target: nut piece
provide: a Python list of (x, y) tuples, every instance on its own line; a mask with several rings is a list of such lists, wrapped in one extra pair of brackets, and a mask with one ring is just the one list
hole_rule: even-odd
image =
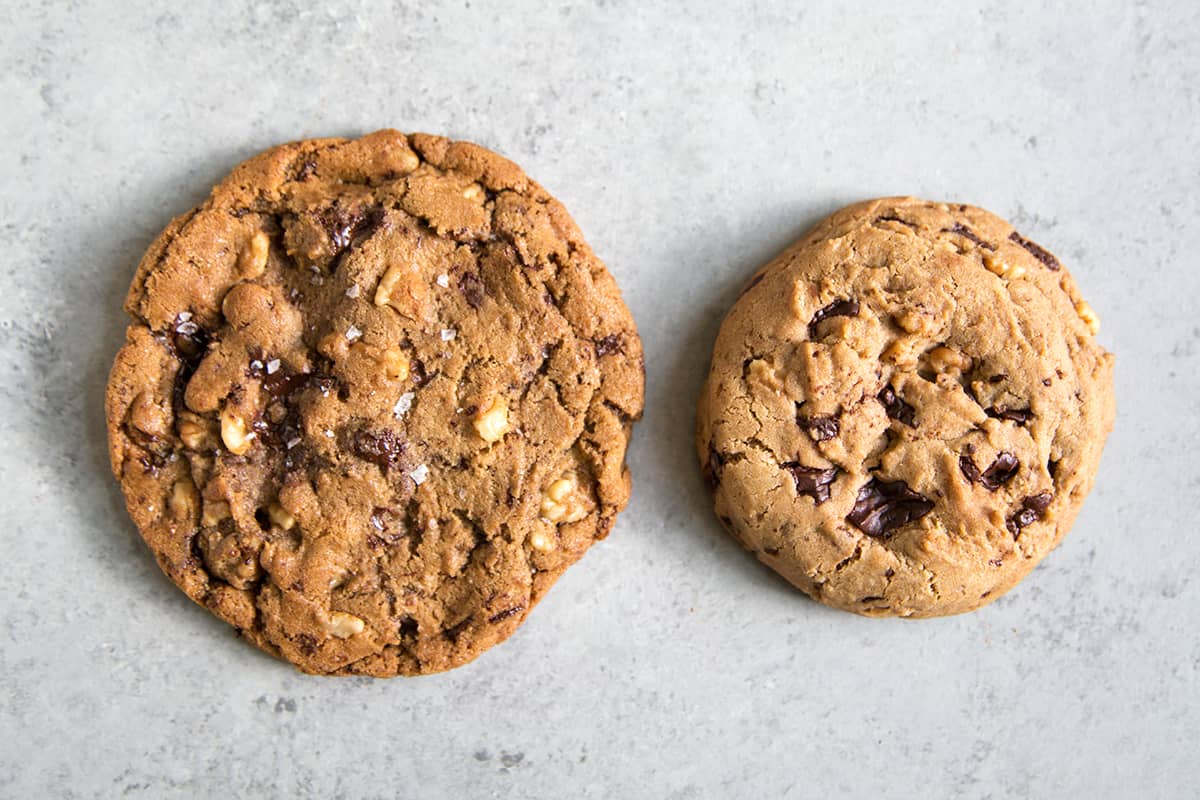
[(582, 519), (587, 516), (588, 511), (577, 495), (576, 491), (576, 485), (572, 477), (565, 475), (550, 484), (544, 492), (542, 501), (540, 505), (540, 515), (542, 519), (557, 524), (574, 522)]
[(900, 328), (909, 333), (927, 335), (931, 334), (935, 327), (935, 322), (932, 314), (913, 308), (904, 308), (893, 315), (893, 319)]
[(176, 520), (183, 521), (191, 520), (196, 514), (199, 508), (199, 494), (193, 482), (188, 478), (184, 477), (174, 484), (171, 495), (168, 501), (168, 507), (172, 515)]
[(235, 455), (243, 455), (249, 450), (256, 435), (253, 431), (249, 431), (245, 420), (233, 413), (229, 408), (222, 411), (220, 420), (221, 424), (221, 434), (222, 440), (228, 450)]
[(535, 530), (529, 535), (528, 542), (532, 549), (542, 552), (550, 552), (556, 548), (556, 541), (554, 537), (544, 530)]
[(1079, 317), (1084, 323), (1092, 335), (1097, 335), (1100, 330), (1100, 319), (1092, 307), (1086, 301), (1081, 301), (1075, 304), (1075, 309)]
[(272, 524), (284, 530), (290, 530), (296, 525), (296, 520), (294, 516), (284, 508), (277, 501), (271, 503), (267, 509), (267, 514)]
[(212, 526), (216, 525), (225, 519), (231, 516), (231, 510), (228, 502), (221, 500), (206, 500), (201, 519), (202, 526)]
[(345, 612), (332, 612), (325, 626), (328, 633), (340, 639), (345, 639), (363, 632), (365, 624), (361, 618)]
[(410, 360), (404, 352), (397, 348), (390, 348), (382, 353), (381, 361), (386, 376), (391, 379), (401, 381), (407, 379), (410, 371)]
[(991, 272), (1002, 278), (1009, 280), (1015, 280), (1023, 277), (1026, 273), (1026, 268), (1021, 265), (1011, 265), (992, 253), (986, 253), (983, 257), (984, 266)]
[(178, 426), (178, 434), (185, 447), (191, 450), (199, 451), (209, 448), (209, 431), (206, 425), (198, 418), (189, 415), (180, 419)]
[(499, 441), (510, 428), (508, 417), (508, 406), (506, 400), (502, 397), (497, 396), (492, 399), (486, 408), (481, 409), (475, 416), (473, 425), (480, 437), (489, 444)]
[(928, 363), (938, 372), (966, 372), (971, 366), (972, 362), (970, 358), (948, 347), (941, 346), (932, 350), (928, 355)]
[(257, 278), (265, 272), (269, 250), (270, 239), (264, 231), (258, 231), (250, 240), (240, 253), (238, 260), (238, 267), (244, 278), (249, 279)]
[(152, 394), (148, 392), (141, 392), (136, 397), (130, 407), (130, 421), (135, 428), (151, 436), (164, 436), (169, 428), (163, 409), (155, 402)]
[(892, 344), (887, 347), (882, 354), (882, 359), (886, 362), (902, 367), (910, 368), (915, 367), (918, 361), (917, 348), (919, 340), (911, 337), (897, 338)]
[(376, 306), (389, 306), (401, 314), (415, 320), (421, 320), (428, 294), (428, 288), (422, 283), (419, 275), (414, 268), (398, 265), (391, 265), (380, 279), (373, 301)]

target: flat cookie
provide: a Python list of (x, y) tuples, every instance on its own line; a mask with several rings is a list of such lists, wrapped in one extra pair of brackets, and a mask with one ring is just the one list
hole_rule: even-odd
[(1113, 424), (1112, 357), (1094, 342), (1099, 319), (1081, 298), (1070, 275), (1054, 256), (984, 209), (890, 197), (853, 205), (828, 218), (754, 276), (723, 322), (699, 407), (697, 446), (720, 520), (741, 543), (797, 587), (827, 605), (871, 616), (935, 616), (971, 611), (999, 597), (1020, 581), (1065, 536), (1091, 487), (1105, 439)]
[(624, 457), (633, 422), (643, 411), (642, 345), (615, 283), (562, 206), (511, 162), (480, 147), (427, 135), (382, 131), (357, 140), (312, 140), (279, 146), (238, 166), (200, 207), (172, 221), (143, 257), (125, 305), (134, 320), (113, 366), (106, 399), (111, 461), (131, 515), (165, 573), (188, 594), (262, 649), (311, 673), (384, 675), (433, 673), (461, 665), (510, 635), (563, 571), (610, 530), (631, 489)]

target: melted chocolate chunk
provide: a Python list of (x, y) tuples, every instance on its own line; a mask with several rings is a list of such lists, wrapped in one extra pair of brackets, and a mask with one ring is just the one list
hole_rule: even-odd
[(1008, 482), (1017, 474), (1020, 466), (1018, 459), (1012, 454), (1008, 452), (1000, 452), (992, 463), (980, 476), (979, 480), (982, 486), (990, 491), (995, 491)]
[(473, 615), (471, 615), (458, 623), (447, 628), (443, 632), (447, 638), (456, 643), (459, 637), (472, 620)]
[(397, 465), (406, 448), (405, 444), (395, 432), (387, 429), (376, 431), (361, 429), (355, 433), (353, 440), (353, 450), (356, 455), (379, 466), (385, 473)]
[(209, 332), (193, 321), (190, 314), (180, 315), (176, 320), (172, 334), (171, 343), (180, 358), (193, 370), (206, 353), (211, 339)]
[(421, 387), (428, 383), (437, 373), (427, 373), (423, 360), (417, 359), (413, 359), (410, 366), (410, 376), (416, 386)]
[(885, 385), (876, 397), (884, 407), (888, 417), (912, 428), (918, 427), (915, 417), (915, 408), (904, 401), (890, 385)]
[(811, 438), (817, 442), (825, 441), (837, 437), (840, 431), (840, 424), (837, 416), (827, 415), (816, 415), (805, 417), (797, 413), (796, 421), (799, 426), (808, 433)]
[(503, 610), (489, 617), (488, 621), (491, 623), (496, 623), (513, 616), (523, 611), (525, 607), (523, 604), (519, 604), (519, 605)]
[(1022, 425), (1034, 416), (1029, 408), (1023, 409), (1009, 409), (1001, 407), (990, 407), (985, 409), (986, 416), (993, 418), (1010, 421)]
[(964, 237), (981, 247), (990, 250), (995, 250), (995, 246), (982, 239), (969, 228), (961, 223), (957, 222), (950, 228), (946, 229), (944, 232), (953, 233)]
[(310, 177), (316, 173), (316, 162), (312, 159), (307, 159), (302, 164), (299, 170), (297, 171), (295, 180), (299, 181), (306, 181)]
[(874, 538), (886, 539), (897, 529), (928, 514), (934, 508), (934, 503), (918, 493), (913, 491), (902, 481), (886, 482), (874, 477), (859, 490), (855, 504), (846, 519), (865, 534)]
[(721, 454), (717, 451), (710, 440), (708, 448), (708, 456), (702, 470), (703, 477), (710, 490), (715, 491), (719, 484), (721, 479), (721, 474), (724, 464), (724, 459)]
[(980, 472), (971, 456), (965, 454), (960, 456), (959, 461), (960, 469), (966, 479), (973, 484), (978, 482), (980, 478)]
[(812, 497), (817, 506), (830, 499), (830, 488), (834, 480), (840, 471), (836, 466), (827, 469), (806, 467), (801, 465), (797, 462), (787, 462), (780, 465), (792, 475), (797, 493)]
[(816, 328), (819, 323), (827, 318), (839, 316), (856, 316), (860, 310), (860, 305), (857, 300), (847, 299), (841, 299), (833, 302), (817, 311), (810, 322), (808, 327), (809, 339), (816, 339)]
[(614, 352), (621, 352), (623, 348), (623, 342), (619, 334), (611, 334), (593, 342), (597, 357), (602, 357)]
[(458, 284), (459, 288), (468, 304), (474, 309), (478, 309), (482, 306), (485, 295), (485, 289), (482, 281), (478, 275), (473, 272), (465, 272), (459, 277)]
[(1028, 251), (1049, 269), (1055, 271), (1060, 270), (1060, 264), (1056, 257), (1034, 242), (1024, 237), (1015, 230), (1010, 235), (1009, 239)]
[(1007, 374), (1001, 373), (999, 374), (993, 375), (988, 378), (988, 382), (992, 384), (1002, 383), (1007, 378)]
[(915, 230), (918, 226), (916, 224), (903, 219), (895, 215), (884, 215), (876, 218), (876, 222), (882, 222), (886, 221), (898, 223)]
[(960, 456), (959, 462), (960, 468), (966, 478), (972, 483), (979, 483), (988, 490), (994, 492), (1013, 478), (1019, 470), (1019, 461), (1013, 454), (1006, 452), (1000, 452), (990, 466), (981, 473), (969, 454)]
[(1007, 519), (1007, 528), (1013, 534), (1014, 539), (1018, 537), (1021, 529), (1040, 519), (1053, 500), (1053, 495), (1049, 492), (1041, 492), (1041, 493), (1024, 498), (1021, 507)]
[(335, 204), (317, 214), (317, 218), (329, 238), (332, 251), (336, 256), (357, 240), (369, 235), (383, 222), (384, 214), (383, 208), (374, 208), (364, 214), (350, 211)]
[(765, 276), (765, 272), (760, 272), (752, 277), (750, 281), (743, 287), (738, 296), (740, 297), (744, 295), (760, 283)]

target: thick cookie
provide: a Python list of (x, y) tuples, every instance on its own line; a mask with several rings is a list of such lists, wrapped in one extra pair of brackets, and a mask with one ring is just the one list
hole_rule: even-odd
[(699, 407), (697, 446), (720, 520), (745, 547), (813, 598), (832, 606), (872, 616), (933, 616), (970, 611), (999, 597), (1021, 580), (1066, 534), (1090, 488), (1114, 414), (1111, 356), (1094, 342), (1099, 322), (1056, 257), (986, 210), (891, 197), (858, 204), (833, 214), (754, 276), (722, 324)]
[(435, 672), (463, 664), (511, 634), (562, 572), (609, 531), (630, 493), (624, 456), (632, 425), (643, 409), (642, 345), (616, 285), (563, 208), (514, 164), (478, 146), (427, 135), (382, 131), (357, 140), (325, 139), (279, 146), (238, 166), (200, 207), (172, 221), (141, 261), (125, 306), (134, 319), (111, 372), (106, 401), (111, 460), (131, 515), (165, 573), (187, 593), (261, 648), (310, 672), (386, 676)]

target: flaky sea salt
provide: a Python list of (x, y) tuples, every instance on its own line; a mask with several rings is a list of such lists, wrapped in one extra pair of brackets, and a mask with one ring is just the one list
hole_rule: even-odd
[(353, 342), (362, 337), (362, 331), (352, 324), (346, 331), (345, 336), (348, 341)]
[(453, 329), (442, 329), (440, 333), (441, 340), (447, 342), (452, 341), (456, 338), (457, 332)]
[(280, 359), (272, 359), (266, 363), (265, 367), (267, 374), (273, 374), (279, 370), (281, 365)]
[(413, 392), (406, 392), (399, 397), (393, 408), (393, 414), (398, 420), (411, 409), (413, 402), (415, 396)]
[(302, 441), (300, 437), (293, 437), (287, 441), (286, 446), (289, 450), (299, 445)]
[(444, 288), (449, 288), (449, 279), (447, 274), (443, 273), (436, 277), (436, 283), (440, 286)]
[(360, 287), (356, 284), (351, 284), (345, 291), (345, 296), (352, 299), (359, 297), (361, 292)]
[(419, 486), (428, 478), (429, 473), (429, 469), (426, 465), (421, 464), (409, 473), (409, 477), (413, 480), (415, 484)]

